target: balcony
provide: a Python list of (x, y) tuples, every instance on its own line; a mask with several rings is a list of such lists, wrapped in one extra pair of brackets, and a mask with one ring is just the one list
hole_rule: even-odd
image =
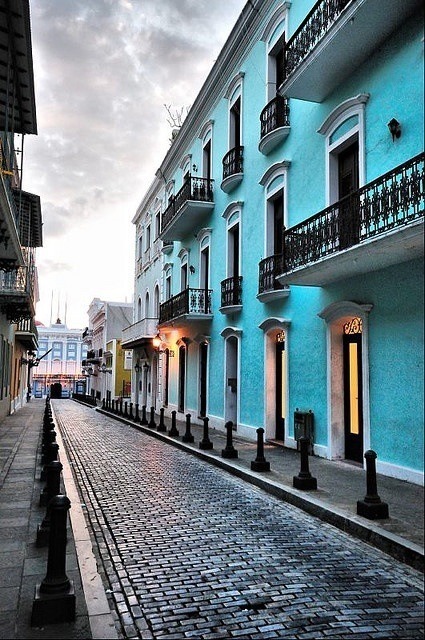
[(92, 349), (88, 351), (87, 350), (86, 360), (88, 364), (100, 364), (102, 360), (103, 353), (102, 349)]
[(121, 347), (124, 349), (130, 349), (144, 344), (156, 336), (157, 330), (158, 318), (145, 318), (125, 328), (122, 332)]
[(35, 268), (32, 266), (22, 266), (12, 271), (6, 272), (0, 271), (0, 311), (4, 313), (9, 321), (17, 323), (21, 320), (33, 318), (35, 314), (34, 289), (35, 279)]
[(263, 259), (259, 264), (259, 287), (257, 297), (259, 301), (264, 303), (283, 298), (289, 296), (289, 288), (287, 285), (283, 285), (277, 280), (277, 276), (281, 275), (283, 271), (283, 254), (276, 254)]
[(188, 321), (212, 320), (212, 309), (211, 304), (212, 290), (188, 288), (169, 299), (160, 305), (159, 325), (170, 324), (177, 326)]
[(289, 113), (290, 111), (287, 98), (283, 96), (278, 95), (269, 102), (260, 114), (261, 136), (259, 144), (259, 151), (265, 155), (267, 155), (287, 137), (290, 130)]
[(29, 350), (36, 351), (38, 348), (38, 332), (33, 318), (28, 318), (20, 321), (17, 325), (15, 332), (15, 338)]
[(194, 229), (200, 228), (214, 207), (213, 194), (213, 180), (205, 178), (188, 177), (183, 186), (170, 203), (162, 215), (161, 233), (160, 236), (162, 241), (167, 244), (177, 240), (182, 240), (188, 235), (192, 234)]
[(234, 276), (221, 281), (221, 301), (220, 312), (224, 314), (229, 314), (239, 312), (242, 308), (242, 276)]
[(321, 286), (343, 279), (377, 270), (422, 256), (424, 252), (423, 232), (424, 220), (424, 154), (422, 153), (368, 184), (299, 224), (285, 231), (283, 235), (284, 261), (282, 275), (278, 276), (279, 283)]
[(381, 3), (374, 0), (319, 0), (315, 5), (285, 46), (285, 79), (278, 92), (289, 97), (321, 103), (334, 89), (369, 57), (393, 31), (399, 28), (416, 7), (421, 6), (419, 0), (385, 0), (385, 11)]
[(231, 192), (243, 179), (243, 156), (244, 146), (237, 146), (226, 153), (222, 161), (223, 169), (223, 179), (221, 185), (222, 190), (227, 193)]

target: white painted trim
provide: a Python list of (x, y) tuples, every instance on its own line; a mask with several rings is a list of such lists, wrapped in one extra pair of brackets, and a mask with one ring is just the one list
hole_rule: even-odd
[(381, 461), (377, 458), (376, 463), (376, 467), (377, 473), (390, 477), (416, 484), (424, 487), (424, 472), (386, 462)]
[(214, 123), (214, 119), (210, 119), (204, 123), (199, 132), (198, 137), (198, 138), (202, 140), (203, 143), (207, 142), (207, 136), (210, 132), (212, 138), (212, 131)]
[(227, 220), (233, 213), (239, 211), (241, 212), (243, 207), (243, 201), (235, 201), (228, 204), (222, 214), (222, 217)]
[(242, 82), (245, 75), (245, 73), (243, 72), (238, 72), (230, 81), (223, 97), (228, 101), (238, 86), (239, 84), (240, 86), (240, 91), (242, 88)]
[(280, 175), (283, 175), (285, 179), (286, 184), (287, 169), (291, 166), (291, 161), (287, 160), (282, 161), (274, 164), (269, 167), (262, 176), (259, 181), (259, 185), (265, 186), (269, 183), (276, 177)]
[[(370, 96), (369, 92), (364, 94), (359, 94), (342, 102), (335, 108), (332, 111), (323, 122), (317, 131), (320, 134), (329, 136), (330, 132), (333, 132), (342, 122), (358, 112), (359, 108), (363, 109)], [(352, 115), (347, 115), (349, 113)]]
[(318, 316), (326, 321), (327, 367), (327, 455), (328, 459), (344, 459), (344, 435), (343, 412), (342, 383), (342, 344), (341, 331), (343, 323), (350, 317), (355, 316), (361, 317), (363, 323), (362, 336), (362, 350), (363, 434), (363, 450), (366, 451), (370, 446), (370, 400), (369, 377), (369, 344), (368, 316), (373, 307), (373, 304), (360, 304), (350, 301), (342, 301), (332, 303), (323, 309)]
[(283, 318), (275, 317), (270, 317), (262, 321), (258, 326), (258, 328), (266, 332), (274, 328), (280, 328), (285, 329), (291, 325), (291, 321)]
[(283, 20), (287, 21), (287, 14), (289, 9), (291, 5), (291, 2), (286, 0), (279, 6), (278, 6), (270, 18), (260, 37), (260, 41), (267, 42), (271, 36), (277, 25)]

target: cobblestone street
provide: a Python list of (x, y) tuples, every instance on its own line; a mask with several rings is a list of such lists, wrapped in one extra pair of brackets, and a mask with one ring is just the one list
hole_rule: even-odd
[(116, 625), (123, 638), (198, 638), (295, 638), (423, 638), (423, 604), (422, 575), (352, 537), (188, 454), (70, 400), (54, 402), (54, 409), (94, 535), (110, 603), (116, 612)]

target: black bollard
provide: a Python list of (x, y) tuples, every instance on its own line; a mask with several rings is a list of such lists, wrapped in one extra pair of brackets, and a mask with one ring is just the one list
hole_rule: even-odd
[(151, 428), (156, 428), (155, 416), (154, 411), (154, 407), (152, 406), (150, 410), (150, 420), (148, 424), (148, 427)]
[(270, 462), (266, 461), (264, 454), (264, 429), (261, 427), (257, 429), (257, 453), (255, 461), (251, 461), (251, 470), (256, 471), (270, 471)]
[(303, 436), (299, 438), (300, 448), (301, 467), (298, 476), (293, 476), (293, 486), (298, 489), (305, 490), (317, 490), (317, 479), (312, 476), (309, 470), (309, 463), (308, 458), (309, 454), (310, 440), (308, 437)]
[(124, 406), (124, 417), (128, 417), (128, 403), (129, 402), (125, 401)]
[(131, 401), (129, 404), (129, 417), (132, 421), (134, 417), (133, 414), (133, 404)]
[(203, 439), (201, 440), (199, 444), (199, 448), (203, 450), (208, 450), (213, 449), (213, 444), (209, 438), (209, 418), (204, 416), (203, 421)]
[(233, 458), (238, 458), (238, 451), (234, 448), (232, 440), (233, 438), (233, 421), (229, 421), (225, 423), (225, 428), (227, 432), (226, 446), (221, 453), (221, 457), (230, 459)]
[(56, 495), (60, 494), (60, 476), (62, 469), (62, 465), (59, 461), (55, 460), (46, 465), (46, 485), (40, 495), (39, 505), (46, 507), (50, 499)]
[(139, 409), (139, 405), (137, 402), (135, 405), (135, 422), (139, 423), (140, 422)]
[(112, 413), (115, 413), (116, 409), (115, 408), (115, 401), (116, 400), (112, 399), (111, 404), (111, 409)]
[(364, 453), (366, 461), (366, 473), (367, 493), (363, 501), (357, 501), (357, 514), (371, 520), (389, 518), (389, 512), (388, 503), (382, 502), (377, 492), (376, 461), (377, 455), (373, 450), (369, 450)]
[(46, 576), (41, 583), (36, 585), (31, 618), (31, 626), (40, 627), (46, 624), (53, 624), (72, 621), (75, 619), (76, 600), (73, 581), (69, 580), (66, 574), (67, 513), (70, 507), (70, 502), (67, 496), (57, 494), (50, 502), (51, 518)]
[(106, 407), (105, 402), (105, 398), (103, 398), (102, 401), (102, 410), (105, 410)]
[(47, 477), (47, 465), (58, 458), (59, 445), (55, 441), (49, 445), (49, 446), (45, 454), (45, 459), (43, 468), (41, 472), (40, 479), (42, 481), (46, 481)]
[(164, 415), (165, 409), (162, 407), (160, 410), (160, 418), (159, 423), (157, 429), (158, 432), (166, 432), (167, 430), (164, 420)]
[(169, 437), (179, 437), (179, 431), (177, 430), (176, 423), (176, 413), (177, 413), (174, 409), (171, 413), (171, 427), (168, 433)]
[(144, 404), (142, 407), (142, 417), (140, 423), (142, 425), (148, 425), (148, 422), (146, 414), (146, 407)]
[(46, 431), (43, 433), (42, 442), (41, 453), (42, 451), (42, 459), (41, 461), (43, 465), (45, 462), (44, 457), (48, 449), (50, 444), (55, 442), (56, 440), (56, 434), (55, 430), (49, 430), (51, 431)]
[(182, 441), (187, 443), (191, 443), (194, 442), (194, 437), (191, 433), (191, 416), (188, 412), (188, 414), (186, 414), (186, 429), (185, 433), (182, 437)]

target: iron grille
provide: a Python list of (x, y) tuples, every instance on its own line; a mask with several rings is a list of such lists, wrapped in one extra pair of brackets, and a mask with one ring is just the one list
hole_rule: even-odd
[(206, 178), (199, 178), (190, 176), (185, 181), (182, 187), (179, 191), (172, 199), (162, 215), (162, 230), (164, 230), (173, 220), (181, 208), (187, 201), (206, 202), (213, 202), (213, 180)]
[(283, 285), (276, 280), (277, 276), (283, 273), (283, 254), (276, 254), (263, 259), (259, 264), (259, 294), (279, 290), (285, 289), (288, 287)]
[(284, 260), (283, 271), (287, 272), (348, 248), (367, 240), (420, 219), (424, 214), (424, 154), (422, 153), (368, 184), (299, 224), (285, 231), (283, 235)]
[(278, 95), (269, 102), (260, 114), (261, 132), (261, 138), (280, 127), (290, 126), (289, 119), (289, 113), (290, 111), (287, 98), (283, 96)]
[(285, 54), (284, 75), (285, 81), (306, 58), (315, 46), (326, 34), (346, 7), (356, 0), (319, 0), (315, 5), (285, 46)]
[(236, 306), (240, 306), (242, 303), (242, 276), (236, 276), (225, 279), (221, 283), (221, 307)]
[(243, 173), (243, 146), (239, 146), (234, 148), (227, 152), (222, 161), (223, 167), (223, 180), (231, 176), (239, 173)]
[(160, 305), (159, 324), (167, 322), (184, 315), (192, 316), (195, 318), (200, 315), (211, 314), (211, 300), (212, 290), (206, 289), (202, 289), (186, 288), (185, 290), (174, 296)]

